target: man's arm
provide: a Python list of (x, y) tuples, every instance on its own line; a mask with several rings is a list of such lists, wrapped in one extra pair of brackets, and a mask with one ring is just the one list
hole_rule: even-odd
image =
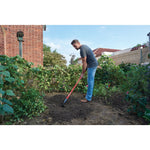
[(83, 57), (82, 60), (82, 74), (84, 74), (86, 70), (87, 66), (87, 62), (86, 61), (87, 57)]

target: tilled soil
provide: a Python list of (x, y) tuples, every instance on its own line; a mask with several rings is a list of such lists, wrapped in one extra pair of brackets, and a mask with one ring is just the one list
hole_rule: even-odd
[(106, 101), (104, 98), (96, 97), (93, 98), (92, 102), (86, 103), (81, 103), (80, 100), (84, 96), (78, 93), (73, 93), (64, 107), (60, 106), (66, 97), (66, 93), (50, 93), (45, 96), (45, 103), (47, 107), (46, 111), (39, 116), (34, 118), (30, 120), (28, 119), (23, 122), (18, 124), (31, 125), (142, 125), (147, 123), (142, 119), (141, 119), (134, 115), (132, 115), (127, 112), (127, 108), (128, 104), (122, 100), (124, 98), (120, 95), (115, 95)]

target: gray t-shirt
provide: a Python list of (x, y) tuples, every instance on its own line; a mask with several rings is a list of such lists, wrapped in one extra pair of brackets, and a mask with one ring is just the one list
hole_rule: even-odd
[(92, 50), (91, 51), (91, 47), (90, 49), (87, 45), (81, 45), (80, 50), (80, 54), (82, 58), (87, 57), (86, 61), (87, 59), (87, 68), (93, 68), (98, 66), (98, 63), (96, 59)]

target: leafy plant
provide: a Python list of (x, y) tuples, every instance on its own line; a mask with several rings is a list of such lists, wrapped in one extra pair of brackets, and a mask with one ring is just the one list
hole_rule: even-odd
[(103, 84), (108, 83), (110, 83), (112, 85), (117, 85), (121, 84), (124, 80), (125, 76), (124, 75), (123, 69), (122, 71), (119, 66), (115, 65), (112, 59), (107, 56), (103, 55), (102, 55), (100, 59), (98, 61), (99, 65), (101, 68), (102, 69), (97, 69), (95, 77), (96, 82), (99, 82)]
[(12, 107), (11, 106), (12, 104), (9, 99), (12, 97), (10, 96), (15, 96), (15, 95), (12, 90), (8, 89), (4, 89), (4, 85), (7, 84), (14, 82), (15, 79), (10, 76), (10, 72), (6, 70), (8, 68), (2, 65), (0, 65), (0, 115), (4, 116), (6, 114), (12, 114), (14, 111)]
[(94, 96), (101, 96), (105, 98), (106, 100), (111, 97), (114, 93), (119, 92), (120, 92), (119, 88), (118, 88), (115, 86), (111, 86), (109, 83), (103, 84), (100, 83), (100, 84), (95, 85), (93, 93)]
[(136, 64), (129, 63), (125, 63), (121, 62), (123, 63), (119, 64), (120, 69), (121, 69), (125, 72), (131, 71), (130, 70), (131, 66), (136, 65)]
[(44, 104), (43, 97), (38, 91), (32, 88), (31, 89), (27, 89), (27, 90), (21, 93), (21, 97), (19, 98), (13, 98), (12, 102), (13, 104), (14, 113), (13, 118), (12, 120), (15, 121), (19, 121), (23, 119), (21, 118), (33, 118), (31, 117), (36, 116), (38, 115), (44, 111), (46, 107)]
[[(36, 67), (31, 66), (34, 64), (28, 62), (24, 59), (19, 56), (12, 57), (2, 56), (1, 54), (0, 59), (1, 64), (0, 67), (0, 93), (3, 97), (0, 97), (0, 114), (12, 114), (11, 117), (12, 121), (20, 121), (26, 117), (31, 118), (39, 114), (44, 111), (45, 107), (43, 99), (43, 93), (54, 92), (54, 91), (61, 92), (70, 92), (70, 91), (80, 76), (82, 71), (82, 67), (78, 65), (71, 65), (67, 66), (63, 65), (61, 66), (56, 64), (49, 67), (44, 67), (40, 66)], [(95, 96), (100, 96), (105, 98), (106, 100), (111, 97), (114, 93), (118, 92), (122, 92), (126, 93), (126, 99), (130, 104), (129, 111), (134, 113), (141, 117), (145, 118), (146, 120), (150, 120), (149, 109), (148, 110), (149, 104), (148, 100), (150, 94), (149, 87), (150, 78), (149, 80), (150, 72), (147, 66), (143, 66), (132, 64), (125, 64), (123, 63), (118, 66), (116, 66), (112, 60), (106, 56), (102, 56), (99, 60), (99, 65), (102, 69), (97, 69), (95, 77), (95, 84), (93, 94)], [(87, 72), (84, 76), (75, 89), (75, 91), (85, 93), (87, 92)], [(49, 52), (48, 47), (46, 52)]]
[(132, 68), (126, 74), (126, 81), (121, 85), (120, 86), (123, 92), (128, 91), (126, 95), (126, 100), (130, 102), (130, 104), (129, 111), (134, 113), (141, 117), (142, 116), (144, 115), (147, 110), (148, 103), (147, 99), (148, 100), (150, 94), (149, 87), (149, 79), (150, 73), (149, 68), (148, 70), (149, 65), (145, 66), (138, 65), (134, 66), (136, 65), (130, 67)]
[(66, 62), (67, 63), (64, 56), (60, 54), (55, 50), (53, 52), (51, 51), (51, 47), (48, 46), (44, 44), (43, 46), (44, 60), (43, 61), (44, 67), (55, 67), (53, 66), (58, 65), (62, 67), (66, 66)]
[[(21, 119), (22, 113), (20, 113), (20, 117), (17, 112), (21, 112), (21, 111), (17, 104), (16, 106), (14, 103), (16, 99), (17, 100), (21, 97), (23, 97), (20, 101), (23, 105), (23, 112), (25, 108), (29, 107), (29, 105), (27, 105), (28, 99), (27, 101), (23, 95), (23, 93), (25, 93), (31, 96), (30, 98), (31, 99), (39, 96), (38, 95), (33, 89), (32, 92), (30, 89), (29, 80), (33, 78), (32, 74), (32, 69), (31, 67), (33, 63), (30, 63), (28, 62), (24, 59), (19, 56), (11, 57), (10, 57), (2, 55), (0, 57), (1, 64), (0, 67), (0, 92), (2, 95), (2, 97), (0, 97), (0, 114), (4, 115), (7, 114), (13, 113), (14, 114), (10, 116), (10, 118), (14, 118), (18, 115), (19, 117), (17, 118)], [(39, 105), (35, 103), (35, 107), (33, 102), (31, 107), (33, 111), (32, 105), (36, 110), (39, 110), (39, 114), (41, 112), (39, 109), (43, 110), (42, 103), (40, 100)], [(34, 114), (30, 111), (27, 112), (30, 113), (26, 116), (29, 117), (33, 115)], [(27, 91), (27, 89), (31, 91), (31, 92)], [(41, 102), (41, 106), (40, 104)]]

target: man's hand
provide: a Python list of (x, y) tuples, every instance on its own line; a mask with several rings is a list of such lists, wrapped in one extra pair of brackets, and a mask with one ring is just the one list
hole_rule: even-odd
[(81, 78), (83, 78), (84, 74), (83, 72), (81, 75)]

